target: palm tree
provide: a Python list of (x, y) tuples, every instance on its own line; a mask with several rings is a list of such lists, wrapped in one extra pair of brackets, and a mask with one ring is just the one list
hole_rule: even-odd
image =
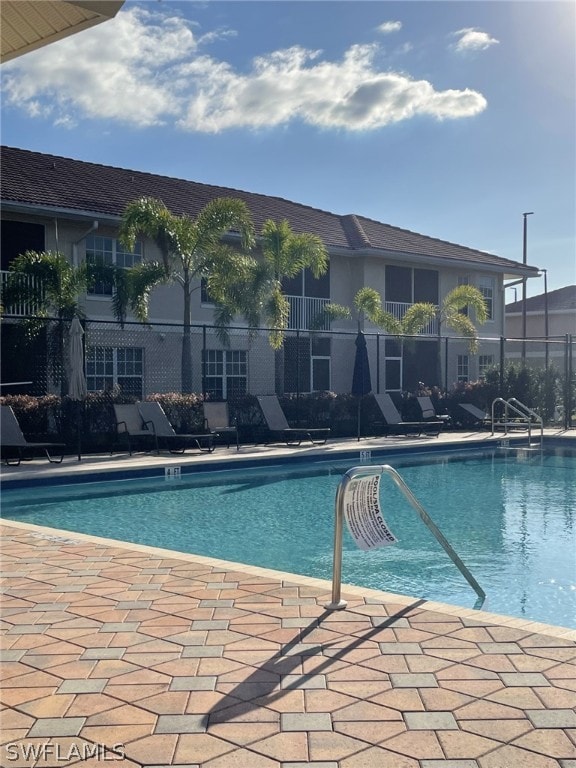
[(260, 243), (262, 254), (262, 260), (245, 260), (242, 266), (241, 279), (232, 282), (220, 273), (213, 273), (208, 282), (209, 292), (217, 303), (216, 320), (225, 337), (225, 330), (235, 314), (243, 314), (250, 328), (270, 327), (269, 341), (272, 348), (278, 350), (282, 347), (289, 317), (290, 306), (282, 288), (283, 279), (296, 277), (303, 269), (309, 268), (316, 279), (327, 272), (328, 266), (328, 253), (320, 237), (310, 233), (294, 233), (287, 220), (276, 222), (269, 219), (263, 223)]
[[(368, 287), (360, 288), (354, 299), (354, 304), (358, 314), (358, 323), (360, 328), (360, 318), (363, 313), (371, 322), (399, 339), (403, 350), (406, 337), (416, 336), (434, 319), (438, 319), (438, 342), (441, 337), (441, 327), (445, 325), (468, 339), (469, 350), (473, 355), (478, 349), (478, 335), (476, 326), (469, 316), (463, 312), (468, 306), (474, 310), (477, 323), (482, 326), (487, 320), (486, 303), (481, 293), (475, 286), (461, 285), (450, 291), (444, 298), (440, 307), (428, 302), (419, 302), (410, 306), (400, 320), (383, 309), (380, 295), (375, 289)], [(350, 309), (341, 305), (329, 305), (323, 309), (327, 317), (334, 319), (351, 317)], [(437, 363), (440, 369), (440, 358)]]
[(198, 289), (200, 278), (210, 279), (214, 275), (220, 275), (225, 284), (244, 274), (249, 257), (222, 242), (222, 237), (232, 231), (239, 232), (243, 249), (253, 246), (253, 226), (248, 208), (243, 201), (232, 198), (220, 198), (210, 201), (195, 217), (173, 215), (160, 199), (142, 198), (128, 204), (122, 217), (119, 238), (125, 248), (132, 250), (138, 236), (148, 237), (156, 243), (161, 255), (161, 261), (143, 262), (125, 271), (122, 284), (118, 285), (113, 300), (113, 310), (120, 322), (124, 322), (129, 307), (140, 322), (147, 322), (149, 297), (153, 288), (161, 283), (176, 282), (181, 286), (183, 293), (183, 328), (181, 368), (182, 392), (192, 393), (191, 314), (191, 298), (193, 291)]
[[(4, 311), (12, 305), (23, 304), (32, 307), (33, 316), (22, 319), (26, 334), (29, 339), (36, 337), (44, 327), (48, 327), (48, 345), (51, 352), (48, 357), (53, 379), (60, 382), (62, 396), (66, 394), (67, 388), (65, 358), (65, 328), (75, 316), (84, 317), (80, 300), (88, 288), (98, 280), (114, 281), (113, 270), (108, 268), (82, 264), (76, 267), (69, 263), (64, 255), (58, 252), (38, 252), (28, 250), (12, 261), (9, 268), (10, 274), (3, 291), (2, 304)], [(46, 325), (46, 318), (56, 319), (58, 323)]]

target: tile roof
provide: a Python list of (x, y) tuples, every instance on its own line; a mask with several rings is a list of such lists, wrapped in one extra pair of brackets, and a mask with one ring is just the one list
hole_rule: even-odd
[[(576, 310), (576, 285), (572, 285), (548, 292), (548, 311)], [(546, 294), (539, 295), (527, 298), (526, 303), (526, 312), (545, 312)], [(522, 311), (523, 302), (519, 300), (506, 305), (506, 313), (510, 314)]]
[(402, 254), (468, 262), (505, 271), (524, 269), (520, 263), (491, 254), (427, 236), (352, 214), (339, 215), (281, 198), (143, 172), (107, 166), (10, 147), (2, 147), (1, 199), (3, 203), (18, 203), (50, 209), (62, 209), (97, 216), (98, 214), (119, 217), (128, 202), (143, 196), (151, 196), (162, 200), (174, 214), (195, 216), (213, 197), (231, 196), (245, 200), (258, 230), (267, 218), (287, 219), (295, 231), (312, 232), (320, 236), (328, 249), (343, 249), (353, 253), (369, 249), (374, 253)]

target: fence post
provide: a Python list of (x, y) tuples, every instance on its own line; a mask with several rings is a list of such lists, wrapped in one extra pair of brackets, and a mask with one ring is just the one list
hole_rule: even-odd
[(376, 335), (376, 362), (377, 366), (376, 377), (376, 393), (379, 394), (380, 392), (380, 335), (378, 332)]
[(572, 388), (572, 335), (566, 334), (565, 339), (564, 362), (564, 372), (565, 380), (563, 409), (564, 407), (564, 429), (570, 429), (572, 424), (572, 416), (571, 412), (572, 408), (571, 396)]
[(202, 392), (203, 400), (206, 400), (206, 325), (202, 325), (202, 367), (201, 371), (202, 381)]
[(504, 377), (505, 355), (505, 339), (502, 335), (500, 338), (500, 351), (499, 374), (499, 396), (503, 396), (504, 386)]

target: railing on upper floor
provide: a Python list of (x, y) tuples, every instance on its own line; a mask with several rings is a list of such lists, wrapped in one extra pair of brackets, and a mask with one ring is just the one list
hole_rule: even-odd
[[(403, 302), (397, 302), (385, 301), (383, 306), (384, 310), (400, 321), (402, 320), (407, 311), (414, 304)], [(420, 335), (438, 335), (438, 321), (436, 317), (424, 327), (420, 333)]]
[[(316, 298), (286, 295), (290, 305), (290, 311), (288, 325), (288, 330), (308, 330), (312, 329), (322, 331), (330, 330), (330, 319), (327, 317), (322, 318), (323, 308), (330, 303), (330, 299), (326, 298)], [(321, 318), (320, 322), (317, 321)]]
[[(331, 327), (329, 317), (322, 318), (322, 313), (325, 306), (331, 303), (329, 298), (317, 298), (287, 295), (290, 306), (290, 312), (288, 324), (288, 330), (312, 330), (328, 331)], [(411, 303), (386, 301), (383, 308), (398, 320), (402, 320), (406, 312), (412, 305)], [(434, 319), (425, 326), (420, 335), (438, 335), (438, 319)]]
[[(22, 301), (6, 304), (2, 303), (2, 310), (5, 315), (11, 315), (20, 317), (33, 316), (38, 314), (38, 306), (32, 301)], [(0, 271), (0, 288), (3, 294), (5, 285), (7, 284), (9, 277), (14, 277), (14, 273), (4, 270)], [(21, 274), (23, 275), (18, 275), (18, 279), (22, 281), (24, 285), (33, 286), (35, 278)]]

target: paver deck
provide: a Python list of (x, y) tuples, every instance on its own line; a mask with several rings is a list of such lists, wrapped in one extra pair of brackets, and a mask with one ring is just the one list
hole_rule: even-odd
[(576, 768), (576, 631), (364, 589), (344, 587), (347, 610), (329, 612), (330, 583), (196, 556), (6, 521), (2, 525), (1, 743), (1, 766), (81, 766), (245, 768), (473, 768)]

